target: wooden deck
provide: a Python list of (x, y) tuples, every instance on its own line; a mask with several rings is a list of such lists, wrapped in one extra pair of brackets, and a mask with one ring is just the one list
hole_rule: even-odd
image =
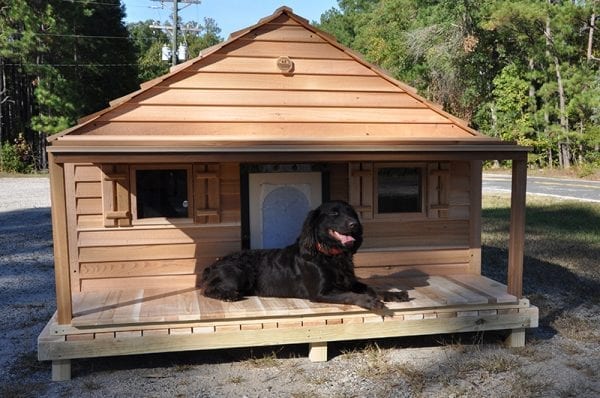
[(480, 275), (461, 274), (446, 276), (428, 276), (398, 279), (370, 279), (369, 283), (383, 289), (406, 289), (412, 301), (387, 304), (394, 312), (394, 316), (385, 318), (356, 306), (318, 303), (297, 299), (266, 298), (252, 297), (238, 302), (228, 303), (203, 297), (195, 287), (181, 290), (155, 289), (139, 290), (135, 289), (80, 293), (73, 298), (74, 316), (71, 325), (59, 325), (54, 316), (38, 338), (39, 360), (53, 360), (54, 380), (69, 378), (70, 368), (69, 359), (160, 352), (300, 343), (309, 343), (311, 360), (327, 360), (327, 341), (508, 329), (522, 331), (526, 328), (538, 326), (538, 311), (525, 299), (520, 300), (506, 292), (506, 286)]
[[(141, 289), (102, 291), (77, 294), (73, 300), (74, 311), (72, 325), (79, 328), (99, 327), (135, 324), (144, 324), (217, 321), (222, 320), (240, 320), (256, 318), (321, 315), (347, 313), (366, 313), (364, 309), (350, 305), (316, 303), (300, 299), (252, 297), (236, 302), (225, 302), (204, 297), (197, 288), (190, 288), (179, 290), (157, 289)], [(411, 301), (400, 303), (387, 303), (390, 309), (400, 312), (442, 308), (450, 306), (477, 305), (503, 303), (518, 303), (517, 298), (506, 293), (506, 286), (487, 278), (475, 275), (453, 275), (451, 276), (433, 276), (398, 279), (379, 279), (367, 281), (372, 285), (385, 290), (395, 289), (408, 291)]]

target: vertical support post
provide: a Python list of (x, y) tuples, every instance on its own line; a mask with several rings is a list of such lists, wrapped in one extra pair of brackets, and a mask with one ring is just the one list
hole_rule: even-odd
[(56, 286), (57, 318), (58, 324), (70, 324), (72, 320), (72, 307), (69, 260), (67, 220), (66, 213), (64, 166), (57, 163), (52, 153), (48, 153), (50, 179), (52, 227), (54, 247), (55, 278)]
[(511, 215), (510, 216), (510, 231), (508, 261), (508, 276), (507, 281), (508, 289), (508, 293), (513, 295), (520, 299), (522, 295), (523, 265), (524, 253), (525, 227), (526, 195), (527, 172), (526, 153), (522, 157), (513, 160), (512, 167)]
[(66, 381), (71, 379), (71, 360), (67, 359), (62, 360), (56, 360), (52, 361), (52, 381)]
[(509, 334), (505, 341), (506, 346), (515, 348), (518, 347), (524, 347), (525, 345), (525, 328), (520, 328), (516, 329), (512, 329)]
[(482, 170), (483, 162), (479, 160), (470, 161), (470, 184), (471, 190), (470, 195), (469, 230), (469, 241), (470, 253), (469, 272), (474, 274), (481, 275), (481, 222), (482, 200)]
[(327, 361), (327, 342), (315, 342), (313, 343), (309, 343), (309, 358), (311, 362), (323, 362)]

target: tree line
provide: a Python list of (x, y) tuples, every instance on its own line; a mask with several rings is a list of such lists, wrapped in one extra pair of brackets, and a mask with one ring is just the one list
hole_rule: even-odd
[[(150, 25), (170, 25), (169, 21), (146, 21), (125, 25), (124, 20), (126, 10), (119, 0), (0, 0), (0, 170), (22, 172), (46, 168), (45, 141), (47, 136), (62, 131), (75, 124), (79, 118), (107, 107), (109, 101), (138, 89), (140, 83), (168, 72), (170, 63), (161, 60), (161, 47), (171, 41), (167, 30), (151, 29)], [(222, 41), (219, 28), (213, 19), (205, 18), (203, 23), (189, 23), (179, 42), (187, 44), (190, 58), (197, 56), (200, 50)]]
[(321, 16), (320, 26), (347, 46), (363, 54), (369, 61), (381, 66), (398, 79), (414, 86), (422, 95), (443, 106), (445, 110), (462, 118), (481, 133), (533, 147), (530, 163), (543, 167), (570, 167), (574, 164), (591, 168), (600, 166), (600, 49), (597, 28), (599, 0), (338, 0), (338, 8), (329, 10)]
[[(420, 94), (467, 121), (471, 126), (485, 134), (533, 147), (529, 163), (542, 167), (579, 167), (591, 169), (600, 165), (600, 53), (597, 27), (599, 0), (338, 0), (338, 7), (324, 12), (318, 25), (345, 45), (363, 54), (367, 60), (382, 67), (398, 79), (415, 87)], [(125, 9), (118, 0), (0, 0), (0, 137), (2, 164), (20, 163), (30, 168), (45, 167), (44, 139), (75, 124), (78, 118), (107, 107), (108, 101), (136, 90), (142, 82), (168, 72), (169, 63), (161, 60), (161, 47), (171, 41), (166, 31), (149, 28), (153, 23), (169, 25), (169, 21), (147, 21), (124, 25)], [(201, 22), (190, 22), (181, 41), (187, 44), (190, 57), (195, 57), (200, 50), (222, 41), (219, 28), (214, 20), (206, 18)]]

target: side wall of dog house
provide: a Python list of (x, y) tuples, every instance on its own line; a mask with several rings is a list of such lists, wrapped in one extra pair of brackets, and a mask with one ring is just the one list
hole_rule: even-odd
[[(132, 206), (136, 165), (122, 163), (106, 165), (80, 163), (64, 165), (71, 285), (73, 292), (112, 289), (165, 287), (184, 288), (194, 286), (202, 269), (216, 258), (241, 248), (241, 208), (240, 165), (235, 163), (204, 163), (165, 165), (159, 167), (182, 167), (189, 170), (191, 218), (176, 222), (136, 223)], [(471, 176), (480, 173), (480, 169), (473, 170), (470, 162), (449, 162), (428, 162), (417, 165), (425, 171), (422, 181), (425, 205), (422, 214), (380, 218), (373, 213), (374, 169), (380, 164), (371, 162), (351, 163), (342, 162), (329, 164), (329, 198), (347, 200), (358, 209), (364, 225), (364, 244), (356, 258), (358, 276), (385, 275), (399, 272), (456, 273), (477, 270), (477, 232), (480, 207), (476, 200), (481, 188)]]
[(66, 164), (65, 169), (68, 218), (71, 279), (72, 290), (76, 292), (111, 288), (111, 289), (195, 286), (198, 273), (217, 257), (239, 249), (241, 245), (240, 220), (240, 193), (239, 164), (222, 164), (159, 165), (161, 167), (184, 167), (191, 171), (189, 178), (191, 218), (173, 223), (166, 220), (151, 223), (137, 223), (132, 216), (132, 192), (134, 165), (124, 164), (99, 165), (93, 164)]

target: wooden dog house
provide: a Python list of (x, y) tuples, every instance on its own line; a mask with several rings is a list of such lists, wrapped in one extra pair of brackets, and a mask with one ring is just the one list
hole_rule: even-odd
[[(510, 344), (524, 345), (524, 329), (537, 326), (538, 310), (521, 297), (527, 149), (481, 135), (423, 98), (285, 7), (163, 76), (142, 85), (139, 91), (111, 103), (110, 107), (82, 120), (80, 124), (49, 139), (49, 147), (57, 311), (38, 338), (39, 360), (52, 360), (53, 380), (70, 378), (70, 359), (145, 353), (297, 343), (308, 343), (310, 360), (326, 360), (328, 341), (505, 329), (511, 330)], [(313, 303), (295, 299), (253, 298), (231, 304), (201, 297), (196, 287), (198, 276), (215, 258), (243, 248), (276, 245), (289, 238), (304, 210), (326, 199), (344, 199), (357, 208), (365, 228), (364, 244), (355, 257), (357, 275), (381, 287), (407, 289), (412, 301), (390, 304), (396, 316), (383, 318), (356, 306)], [(513, 176), (507, 285), (481, 276), (481, 194), (482, 160), (511, 159)]]

